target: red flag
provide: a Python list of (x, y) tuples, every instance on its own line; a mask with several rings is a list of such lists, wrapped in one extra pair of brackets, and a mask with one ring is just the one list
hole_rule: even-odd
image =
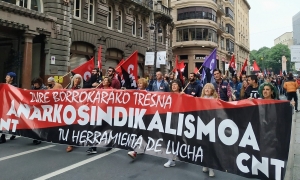
[(182, 60), (179, 64), (178, 61), (178, 56), (176, 55), (175, 63), (175, 67), (174, 67), (173, 71), (175, 74), (176, 79), (179, 79), (181, 81), (182, 85), (184, 84), (182, 72), (184, 71), (185, 66), (183, 61)]
[(199, 74), (199, 70), (196, 66), (194, 69), (194, 73), (197, 74)]
[(234, 69), (236, 68), (235, 63), (235, 59), (234, 55), (233, 55), (229, 64), (229, 68), (230, 67)]
[(98, 51), (98, 69), (101, 70), (102, 68), (102, 56), (101, 58), (102, 54), (102, 47), (100, 44)]
[(121, 77), (122, 73), (122, 69), (120, 68), (125, 61), (123, 58), (119, 63), (115, 69), (116, 73), (116, 75), (120, 75)]
[(94, 66), (94, 57), (92, 58), (88, 61), (76, 68), (71, 71), (72, 73), (76, 74), (80, 74), (86, 82), (87, 81), (88, 81), (91, 76), (91, 73), (94, 68), (95, 64)]
[(177, 65), (177, 69), (181, 71), (182, 72), (184, 72), (185, 66), (184, 62), (182, 61), (178, 64)]
[(256, 62), (257, 61), (253, 61), (253, 66), (252, 64), (253, 68), (253, 71), (260, 71), (260, 69)]
[(126, 89), (130, 89), (137, 88), (136, 79), (137, 81), (138, 59), (138, 53), (136, 50), (133, 54), (124, 61), (124, 60), (120, 62), (118, 66), (116, 67), (116, 71), (118, 72), (121, 77), (121, 81), (122, 87), (126, 87)]
[(249, 60), (246, 59), (243, 65), (241, 70), (241, 74), (243, 74), (243, 72), (246, 74), (247, 61)]

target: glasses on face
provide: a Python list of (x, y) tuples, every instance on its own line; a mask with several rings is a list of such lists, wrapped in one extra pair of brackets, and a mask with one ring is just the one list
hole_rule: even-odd
[(112, 72), (112, 70), (108, 70), (107, 72)]

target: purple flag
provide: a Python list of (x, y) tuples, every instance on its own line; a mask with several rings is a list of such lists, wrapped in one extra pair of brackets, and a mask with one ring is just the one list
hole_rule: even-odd
[(215, 48), (210, 55), (206, 58), (205, 59), (205, 60), (202, 66), (208, 68), (212, 71), (215, 69), (216, 69), (216, 56), (217, 52), (216, 54), (217, 50), (216, 52), (217, 49)]
[(216, 49), (217, 51), (216, 47), (209, 56), (205, 58), (205, 60), (202, 66), (203, 66), (202, 77), (204, 84), (209, 83), (210, 83), (214, 82), (213, 71), (215, 68), (216, 70), (216, 51), (217, 53)]

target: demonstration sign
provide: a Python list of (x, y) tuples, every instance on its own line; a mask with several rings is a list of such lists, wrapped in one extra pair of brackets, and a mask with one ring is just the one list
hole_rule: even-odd
[(292, 116), (292, 109), (288, 101), (268, 100), (245, 100), (231, 103), (210, 99), (196, 98), (186, 95), (171, 93), (151, 93), (144, 91), (132, 91), (91, 89), (69, 90), (54, 90), (40, 91), (22, 90), (6, 84), (0, 84), (0, 102), (3, 106), (0, 110), (0, 130), (18, 135), (50, 142), (80, 146), (114, 147), (132, 150), (166, 158), (171, 158), (228, 172), (251, 178), (281, 180), (284, 176), (289, 150)]

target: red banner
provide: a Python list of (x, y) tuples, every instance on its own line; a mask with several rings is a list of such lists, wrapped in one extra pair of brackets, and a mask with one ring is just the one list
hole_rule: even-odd
[(191, 96), (178, 93), (166, 93), (131, 90), (105, 90), (101, 89), (57, 90), (24, 90), (5, 84), (0, 84), (0, 102), (2, 106), (0, 110), (0, 130), (22, 136), (50, 142), (79, 146), (112, 147), (127, 149), (133, 149), (137, 152), (141, 152), (166, 158), (175, 158), (179, 160), (236, 174), (246, 177), (264, 179), (283, 179), (289, 148), (292, 118), (292, 109), (288, 101), (270, 100), (246, 100), (234, 102), (227, 102), (211, 99), (196, 98)]

